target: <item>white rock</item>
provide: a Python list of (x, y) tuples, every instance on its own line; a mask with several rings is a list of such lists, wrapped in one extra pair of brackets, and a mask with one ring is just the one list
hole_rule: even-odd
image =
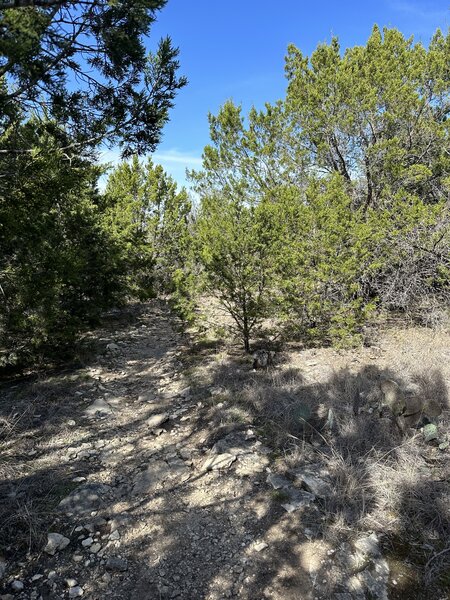
[(84, 592), (83, 593), (83, 589), (79, 586), (77, 586), (69, 589), (69, 598), (73, 598), (82, 596)]
[(158, 428), (158, 427), (169, 419), (169, 415), (166, 413), (160, 413), (162, 414), (157, 414), (150, 417), (146, 422), (148, 426), (150, 429), (154, 429)]
[(65, 582), (68, 588), (72, 588), (77, 586), (78, 583), (76, 579), (74, 578), (67, 578)]
[(254, 547), (257, 552), (261, 552), (263, 550), (268, 547), (268, 544), (264, 542), (259, 542), (261, 543), (257, 543)]
[(48, 541), (44, 551), (48, 554), (52, 556), (59, 550), (63, 550), (70, 543), (70, 539), (67, 538), (61, 534), (52, 532), (53, 533), (48, 533)]

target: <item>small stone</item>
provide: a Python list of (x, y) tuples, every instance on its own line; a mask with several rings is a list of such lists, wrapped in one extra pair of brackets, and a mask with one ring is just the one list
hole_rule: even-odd
[(76, 426), (76, 421), (74, 420), (69, 420), (67, 423), (67, 424), (69, 427), (73, 427)]
[(74, 555), (73, 558), (74, 561), (77, 562), (77, 563), (82, 561), (83, 560), (83, 556), (81, 555)]
[(442, 451), (446, 450), (449, 447), (450, 443), (449, 441), (445, 441), (439, 444), (439, 449)]
[(48, 534), (48, 539), (47, 544), (43, 551), (52, 556), (59, 550), (63, 550), (70, 543), (70, 539), (67, 538), (61, 534), (52, 532)]
[(56, 571), (53, 570), (49, 572), (47, 577), (48, 579), (49, 580), (54, 579), (57, 575)]
[(109, 539), (113, 541), (119, 540), (120, 539), (120, 535), (118, 530), (116, 528), (116, 530), (112, 532), (109, 536)]
[(83, 593), (83, 589), (79, 586), (77, 586), (69, 589), (69, 598), (74, 598), (82, 596), (84, 592)]
[(107, 570), (113, 571), (117, 571), (122, 572), (127, 571), (128, 567), (128, 565), (127, 560), (119, 558), (113, 557), (109, 557), (111, 558), (108, 558), (105, 565)]
[(14, 580), (11, 584), (11, 586), (13, 590), (18, 592), (23, 590), (24, 588), (24, 584), (22, 581), (18, 580)]
[(73, 484), (74, 483), (80, 483), (86, 481), (86, 478), (82, 476), (79, 476), (72, 479)]
[(268, 547), (268, 544), (264, 542), (259, 542), (261, 543), (257, 543), (254, 547), (257, 552), (260, 552)]
[(101, 548), (101, 544), (97, 542), (98, 543), (94, 543), (90, 548), (90, 552), (94, 554), (96, 554)]
[(85, 538), (81, 543), (83, 547), (90, 547), (93, 543), (93, 538), (91, 537), (87, 537), (89, 538)]
[(169, 419), (169, 415), (166, 413), (160, 413), (162, 414), (157, 414), (150, 417), (146, 422), (149, 428), (152, 429), (156, 429), (165, 422)]
[(39, 580), (43, 578), (43, 574), (35, 574), (35, 575), (31, 577), (31, 581), (34, 582)]
[(68, 588), (72, 588), (77, 586), (78, 584), (77, 580), (73, 578), (69, 578), (65, 580), (65, 582)]

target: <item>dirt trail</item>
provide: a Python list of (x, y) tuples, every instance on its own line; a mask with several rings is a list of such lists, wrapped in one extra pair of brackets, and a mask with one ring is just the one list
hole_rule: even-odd
[[(187, 350), (183, 337), (174, 330), (166, 305), (154, 302), (140, 312), (138, 323), (119, 329), (103, 339), (107, 350), (80, 380), (66, 382), (63, 398), (58, 392), (58, 403), (48, 406), (46, 415), (39, 414), (23, 437), (21, 477), (9, 477), (8, 496), (19, 508), (26, 486), (51, 479), (53, 496), (72, 489), (55, 508), (48, 531), (65, 535), (71, 542), (52, 556), (45, 552), (32, 552), (22, 565), (4, 558), (7, 569), (3, 592), (22, 598), (61, 598), (66, 597), (142, 599), (177, 598), (189, 599), (250, 598), (313, 598), (311, 580), (300, 571), (287, 547), (308, 540), (299, 530), (299, 515), (290, 515), (272, 500), (266, 479), (269, 466), (268, 450), (252, 431), (241, 425), (212, 429), (208, 421), (210, 390), (192, 390), (183, 374), (178, 356)], [(47, 381), (34, 383), (31, 390), (37, 396), (53, 384)], [(39, 433), (39, 425), (45, 425), (46, 435)], [(225, 439), (221, 446), (213, 447), (215, 442)], [(14, 557), (14, 547), (8, 546), (9, 553)]]
[[(99, 353), (95, 362), (78, 372), (35, 379), (26, 384), (5, 386), (0, 401), (1, 414), (11, 431), (2, 447), (3, 475), (0, 488), (5, 556), (0, 558), (0, 580), (3, 585), (2, 599), (20, 598), (30, 600), (65, 598), (157, 600), (161, 599), (218, 600), (231, 597), (247, 600), (290, 600), (387, 598), (388, 565), (381, 555), (376, 536), (362, 538), (358, 552), (347, 544), (333, 548), (320, 533), (325, 498), (329, 491), (326, 472), (322, 480), (316, 473), (287, 479), (279, 475), (279, 458), (245, 414), (231, 418), (220, 387), (196, 379), (201, 370), (187, 369), (185, 359), (191, 351), (188, 338), (179, 333), (166, 304), (156, 301), (131, 309), (130, 320), (113, 322), (102, 332), (96, 332)], [(252, 376), (249, 364), (233, 369), (245, 386)], [(309, 465), (318, 459), (313, 446), (303, 449)]]

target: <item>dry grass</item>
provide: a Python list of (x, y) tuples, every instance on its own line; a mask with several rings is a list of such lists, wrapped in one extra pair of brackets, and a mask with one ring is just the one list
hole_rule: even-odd
[(378, 402), (379, 382), (386, 377), (396, 380), (404, 390), (438, 401), (444, 409), (439, 425), (442, 438), (449, 435), (450, 332), (420, 328), (396, 328), (377, 333), (371, 345), (354, 350), (338, 351), (331, 349), (297, 349), (288, 346), (278, 355), (275, 369), (253, 372), (249, 358), (243, 365), (242, 354), (234, 350), (224, 353), (222, 347), (202, 351), (194, 373), (201, 375), (203, 385), (219, 386), (227, 403), (249, 413), (249, 417), (278, 455), (280, 471), (288, 472), (290, 468), (313, 463), (328, 470), (333, 492), (322, 503), (325, 518), (322, 525), (324, 539), (337, 543), (354, 538), (360, 532), (375, 531), (380, 534), (389, 552), (395, 554), (400, 546), (428, 582), (441, 580), (450, 563), (450, 551), (433, 557), (447, 548), (450, 535), (450, 495), (448, 453), (424, 442), (420, 431), (410, 430), (406, 438), (402, 436), (389, 418), (380, 418), (371, 409)]

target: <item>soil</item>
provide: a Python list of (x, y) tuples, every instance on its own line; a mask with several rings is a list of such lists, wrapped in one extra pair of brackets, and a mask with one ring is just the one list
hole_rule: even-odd
[[(269, 475), (289, 472), (280, 448), (255, 414), (232, 399), (243, 387), (253, 385), (261, 374), (252, 371), (251, 360), (235, 349), (225, 348), (216, 342), (199, 344), (184, 332), (164, 301), (151, 301), (112, 315), (101, 330), (92, 333), (98, 353), (84, 365), (64, 371), (37, 374), (3, 383), (0, 393), (0, 551), (0, 598), (45, 599), (79, 597), (93, 599), (166, 599), (219, 600), (225, 598), (291, 600), (401, 597), (402, 581), (374, 573), (383, 569), (382, 544), (361, 567), (354, 568), (355, 550), (352, 544), (322, 535), (327, 503), (318, 498), (308, 502), (305, 486), (292, 480), (276, 489)], [(389, 331), (376, 346), (346, 352), (287, 349), (275, 370), (286, 373), (300, 368), (305, 385), (322, 385), (338, 371), (358, 372), (368, 367), (411, 374), (416, 363), (440, 368), (441, 385), (450, 385), (450, 336), (446, 333), (432, 339), (428, 330), (415, 330), (413, 347), (411, 331)], [(312, 464), (325, 453), (320, 441), (293, 441), (301, 463)], [(70, 541), (52, 555), (45, 551), (48, 533), (60, 533)], [(302, 499), (291, 513), (285, 508), (294, 497)], [(442, 451), (434, 447), (429, 454), (442, 462)], [(436, 598), (448, 596), (442, 585)], [(426, 598), (431, 589), (413, 595)]]

